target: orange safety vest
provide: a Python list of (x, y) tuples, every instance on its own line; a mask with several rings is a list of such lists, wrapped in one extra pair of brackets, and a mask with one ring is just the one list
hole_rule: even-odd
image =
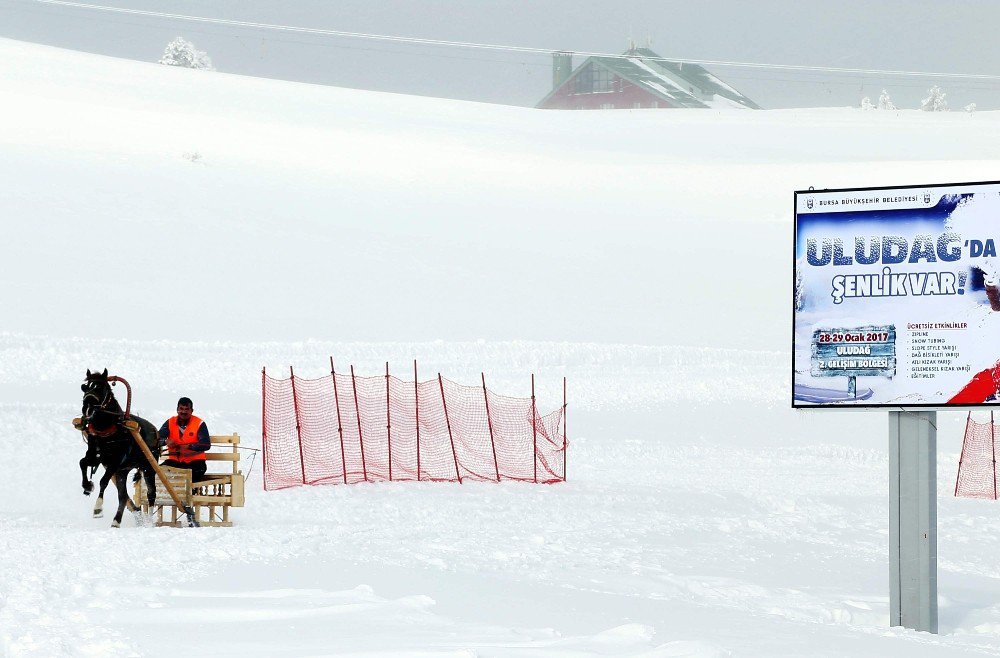
[(182, 434), (178, 425), (176, 415), (168, 420), (168, 449), (170, 459), (183, 463), (190, 463), (196, 461), (205, 461), (206, 457), (204, 452), (194, 452), (187, 447), (198, 442), (198, 433), (202, 423), (201, 419), (192, 415), (185, 430)]

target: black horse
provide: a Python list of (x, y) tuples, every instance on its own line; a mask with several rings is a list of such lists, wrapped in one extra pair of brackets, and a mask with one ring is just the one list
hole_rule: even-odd
[[(86, 431), (87, 426), (86, 417), (91, 406), (95, 405), (96, 395), (90, 396), (85, 395), (81, 415), (80, 423), (74, 426), (83, 432), (84, 440), (87, 447), (85, 455), (79, 462), (82, 478), (81, 484), (84, 495), (89, 496), (93, 491), (94, 487), (92, 479), (101, 463), (100, 456), (100, 442), (97, 436)], [(103, 497), (106, 485), (99, 492), (98, 500), (94, 510), (94, 518), (103, 517)], [(136, 508), (130, 498), (127, 504), (129, 511), (135, 512)], [(87, 394), (88, 387), (86, 383), (81, 388)], [(114, 480), (113, 473), (110, 479)], [(136, 479), (140, 476), (137, 472)], [(92, 374), (88, 371), (88, 377)], [(89, 467), (90, 473), (86, 473)]]
[[(88, 453), (80, 462), (85, 492), (93, 488), (87, 477), (86, 469), (96, 463), (102, 465), (105, 470), (99, 485), (99, 495), (95, 503), (94, 516), (98, 517), (103, 515), (103, 494), (110, 480), (114, 478), (118, 494), (118, 507), (112, 526), (119, 528), (125, 507), (135, 508), (127, 492), (128, 473), (137, 468), (146, 482), (149, 506), (153, 506), (156, 494), (155, 471), (125, 425), (125, 413), (115, 398), (105, 369), (103, 373), (91, 373), (88, 369), (85, 382), (81, 387), (83, 392), (82, 425), (87, 435)], [(129, 417), (138, 423), (141, 437), (155, 457), (159, 457), (159, 439), (156, 427), (146, 420), (133, 415)]]

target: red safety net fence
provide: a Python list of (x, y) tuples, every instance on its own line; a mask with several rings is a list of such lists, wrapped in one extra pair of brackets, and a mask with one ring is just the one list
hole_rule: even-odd
[(481, 386), (465, 386), (439, 376), (429, 381), (417, 381), (415, 363), (413, 380), (405, 381), (389, 374), (388, 363), (385, 375), (364, 377), (334, 372), (331, 359), (331, 374), (317, 379), (295, 377), (293, 369), (287, 379), (275, 379), (262, 371), (264, 475), (265, 491), (301, 485), (393, 481), (439, 481), (446, 482), (511, 480), (541, 483), (566, 481), (566, 397), (561, 408), (542, 417), (535, 404), (533, 375), (531, 398), (504, 397), (487, 389), (484, 376)]
[(971, 420), (970, 411), (967, 422), (956, 483), (955, 496), (997, 500), (996, 459), (996, 430), (991, 411), (990, 423), (980, 423)]

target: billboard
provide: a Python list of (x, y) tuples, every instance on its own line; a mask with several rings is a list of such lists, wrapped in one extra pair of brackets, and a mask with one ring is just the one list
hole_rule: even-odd
[(795, 192), (793, 351), (793, 407), (932, 407), (1000, 404), (1000, 258), (1000, 182), (990, 182)]

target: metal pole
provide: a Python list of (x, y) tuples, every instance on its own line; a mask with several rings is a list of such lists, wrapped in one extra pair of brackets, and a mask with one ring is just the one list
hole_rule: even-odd
[(364, 479), (367, 483), (368, 479), (365, 458), (360, 413), (358, 402), (355, 373), (354, 372), (353, 363), (350, 367), (351, 371), (352, 383), (354, 398), (355, 402), (360, 445)]
[(457, 455), (450, 425), (450, 421), (448, 416), (447, 407), (443, 386), (443, 382), (440, 372), (438, 376), (445, 416), (449, 434), (455, 466), (456, 476), (460, 484), (462, 481), (457, 460)]
[(536, 419), (537, 415), (536, 411), (535, 394), (535, 386), (534, 375), (532, 372), (531, 379), (531, 390), (532, 412), (533, 445), (533, 454), (534, 482), (538, 483), (537, 474), (537, 464), (538, 460), (537, 441), (537, 434)]
[(956, 476), (956, 483), (954, 496), (958, 497), (958, 491), (965, 452), (971, 416), (971, 411), (969, 411), (967, 417), (967, 423), (963, 439), (963, 443), (961, 451), (958, 472)]
[(937, 572), (936, 445), (936, 411), (889, 411), (889, 451), (890, 471), (889, 490), (890, 624), (937, 634), (938, 628)]
[(290, 377), (293, 395), (293, 402), (296, 421), (296, 429), (298, 438), (302, 476), (302, 483), (307, 485), (306, 478), (304, 456), (300, 419), (300, 414), (295, 383), (294, 369), (290, 366)]
[(414, 359), (414, 381), (415, 403), (416, 433), (416, 450), (417, 472), (417, 478), (419, 482), (421, 480), (420, 459), (420, 433), (419, 410), (418, 378), (417, 371), (417, 361)]
[(996, 469), (995, 433), (994, 413), (991, 409), (991, 446), (993, 471), (994, 499), (995, 501), (997, 498)]
[(389, 390), (390, 386), (389, 381), (389, 363), (386, 361), (386, 391), (387, 413), (387, 432), (389, 480), (392, 481), (392, 464), (391, 431), (391, 420), (390, 403)]
[(339, 406), (339, 398), (333, 358), (330, 356), (331, 371), (331, 375), (333, 382), (335, 403), (338, 425), (338, 432), (342, 457), (343, 477), (344, 483), (347, 484), (346, 458), (340, 409)]
[(500, 478), (498, 466), (498, 462), (493, 430), (489, 407), (487, 391), (485, 381), (485, 377), (483, 372), (481, 372), (484, 397), (487, 418), (495, 465), (496, 477), (497, 482), (500, 482)]

